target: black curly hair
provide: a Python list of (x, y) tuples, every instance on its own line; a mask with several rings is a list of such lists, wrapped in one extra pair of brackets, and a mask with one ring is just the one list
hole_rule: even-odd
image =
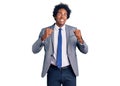
[(56, 5), (53, 12), (53, 17), (55, 18), (58, 12), (58, 10), (63, 8), (64, 9), (67, 11), (67, 20), (70, 16), (71, 11), (67, 4), (59, 3), (61, 4)]

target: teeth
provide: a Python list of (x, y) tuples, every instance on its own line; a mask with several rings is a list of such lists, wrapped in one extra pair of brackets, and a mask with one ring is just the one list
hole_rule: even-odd
[(64, 21), (62, 18), (60, 21)]

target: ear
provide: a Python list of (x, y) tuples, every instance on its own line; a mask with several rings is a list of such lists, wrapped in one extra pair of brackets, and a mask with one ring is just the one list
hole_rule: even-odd
[(54, 17), (54, 18), (56, 22), (56, 17)]

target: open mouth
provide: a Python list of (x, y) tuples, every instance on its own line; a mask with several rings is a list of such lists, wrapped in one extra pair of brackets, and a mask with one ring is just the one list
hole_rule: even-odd
[(64, 22), (64, 19), (60, 19), (61, 22)]

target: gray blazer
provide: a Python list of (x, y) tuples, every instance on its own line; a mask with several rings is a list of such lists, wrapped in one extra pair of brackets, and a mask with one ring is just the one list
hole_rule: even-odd
[[(77, 28), (67, 25), (65, 26), (66, 32), (66, 37), (67, 43), (66, 41), (67, 45), (66, 50), (68, 58), (73, 70), (74, 74), (77, 76), (79, 75), (78, 70), (77, 56), (76, 53), (76, 46), (82, 53), (86, 54), (88, 51), (88, 47), (85, 42), (81, 45), (77, 40), (76, 36), (75, 36), (73, 31)], [(43, 68), (41, 76), (44, 77), (48, 70), (50, 66), (51, 62), (51, 58), (53, 57), (54, 53), (54, 43), (53, 45), (54, 41), (53, 42), (54, 38), (54, 31), (53, 32), (43, 43), (41, 40), (41, 38), (44, 33), (46, 28), (43, 28), (40, 33), (39, 37), (35, 43), (33, 44), (32, 49), (33, 53), (38, 53), (42, 48), (44, 45), (44, 50), (45, 52), (44, 57)], [(48, 27), (50, 28), (54, 30), (54, 29), (54, 25)]]

